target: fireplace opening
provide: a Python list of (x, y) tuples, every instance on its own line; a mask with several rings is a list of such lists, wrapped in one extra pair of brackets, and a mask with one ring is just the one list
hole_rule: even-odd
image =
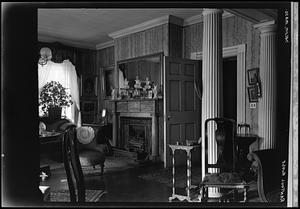
[(146, 127), (142, 125), (129, 125), (129, 134), (128, 147), (130, 151), (143, 152), (145, 152), (146, 131)]
[(136, 153), (135, 157), (139, 160), (145, 160), (151, 153), (151, 118), (147, 118), (127, 117), (121, 117), (120, 122), (120, 128), (121, 128), (120, 132), (121, 138), (120, 136), (119, 147), (122, 149), (132, 153)]

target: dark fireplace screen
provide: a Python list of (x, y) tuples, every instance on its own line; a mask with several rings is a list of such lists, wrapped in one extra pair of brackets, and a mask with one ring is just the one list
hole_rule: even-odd
[(151, 119), (145, 118), (135, 118), (123, 117), (125, 118), (121, 118), (121, 135), (122, 135), (120, 139), (120, 148), (122, 148), (132, 152), (142, 153), (146, 153), (150, 154), (151, 150)]

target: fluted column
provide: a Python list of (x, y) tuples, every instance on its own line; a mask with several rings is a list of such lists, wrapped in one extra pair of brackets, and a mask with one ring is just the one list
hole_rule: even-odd
[[(218, 117), (221, 115), (222, 107), (222, 97), (221, 90), (222, 82), (221, 83), (222, 74), (222, 10), (218, 9), (204, 9), (203, 12), (203, 80), (202, 113), (202, 179), (205, 174), (205, 137), (204, 128), (205, 120), (209, 118)], [(213, 123), (209, 123), (208, 128), (208, 163), (216, 163), (217, 159), (217, 145), (214, 138), (214, 127)], [(217, 191), (209, 191), (209, 196), (219, 196)], [(208, 172), (215, 172), (215, 170), (208, 170)]]
[(262, 92), (262, 96), (259, 100), (258, 109), (258, 134), (260, 138), (260, 149), (264, 149), (275, 148), (276, 136), (275, 138), (276, 132), (276, 26), (273, 21), (270, 22), (256, 25), (255, 27), (260, 30), (260, 40), (261, 38), (260, 47), (260, 76)]

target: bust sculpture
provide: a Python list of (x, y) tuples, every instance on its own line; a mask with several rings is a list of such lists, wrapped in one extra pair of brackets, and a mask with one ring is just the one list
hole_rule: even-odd
[(129, 86), (127, 78), (125, 78), (124, 83), (124, 87), (125, 89), (129, 89)]
[(146, 79), (144, 89), (145, 90), (151, 89), (151, 87), (150, 82), (148, 77), (146, 77)]
[(135, 85), (134, 86), (136, 89), (141, 88), (141, 81), (140, 81), (138, 76), (136, 76)]

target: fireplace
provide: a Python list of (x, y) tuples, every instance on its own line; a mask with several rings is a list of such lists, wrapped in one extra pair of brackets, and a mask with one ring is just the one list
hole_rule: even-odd
[(119, 148), (124, 149), (131, 152), (143, 153), (147, 155), (150, 154), (151, 150), (151, 118), (145, 118), (125, 117), (121, 117), (120, 120), (120, 132)]
[(160, 161), (159, 150), (159, 143), (158, 139), (159, 137), (158, 133), (159, 129), (158, 123), (159, 113), (159, 109), (162, 109), (162, 104), (161, 100), (157, 99), (132, 99), (128, 100), (111, 100), (113, 117), (112, 116), (113, 128), (113, 137), (112, 146), (115, 148), (114, 153), (122, 155), (144, 156), (149, 157), (148, 159), (152, 161)]

